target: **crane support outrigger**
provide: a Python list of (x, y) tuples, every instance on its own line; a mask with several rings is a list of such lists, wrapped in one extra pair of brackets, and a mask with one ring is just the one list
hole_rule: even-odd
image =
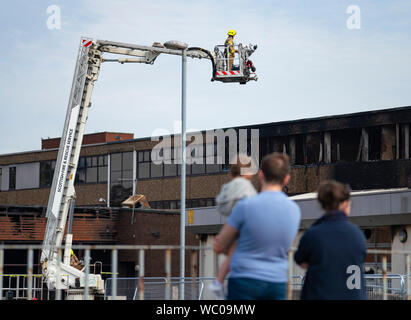
[[(76, 196), (74, 186), (74, 182), (89, 109), (91, 105), (91, 97), (95, 82), (98, 78), (102, 62), (137, 63), (153, 64), (159, 54), (183, 55), (183, 50), (168, 49), (162, 43), (154, 43), (152, 47), (101, 40), (94, 41), (89, 38), (81, 38), (72, 85), (65, 121), (48, 202), (46, 217), (47, 223), (41, 254), (41, 262), (44, 279), (49, 289), (67, 290), (68, 294), (82, 288), (87, 287), (91, 290), (90, 295), (104, 293), (104, 282), (99, 274), (88, 274), (86, 285), (86, 273), (70, 264), (72, 240), (71, 222), (65, 237), (63, 261), (61, 261), (61, 249), (69, 211), (72, 218), (74, 210)], [(215, 49), (214, 54), (204, 49), (196, 47), (188, 48), (185, 54), (189, 57), (210, 59), (213, 67), (212, 81), (247, 83), (250, 80), (257, 80), (256, 74), (251, 71), (248, 58), (257, 47), (243, 47), (239, 45), (239, 58), (241, 74), (237, 73), (235, 77), (231, 75), (224, 76), (219, 69), (224, 68), (224, 62)], [(103, 53), (117, 54), (127, 56), (117, 59), (103, 59)]]

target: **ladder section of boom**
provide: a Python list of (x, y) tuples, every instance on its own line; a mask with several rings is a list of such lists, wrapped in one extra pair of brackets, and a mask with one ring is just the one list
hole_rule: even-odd
[(95, 81), (97, 80), (102, 58), (101, 57), (101, 52), (95, 49), (91, 40), (86, 38), (82, 38), (79, 49), (70, 96), (61, 140), (58, 154), (46, 213), (47, 221), (46, 231), (43, 246), (41, 261), (57, 259), (57, 250), (61, 246), (66, 223), (70, 200), (75, 196), (74, 187), (74, 183), (78, 161), (86, 123), (91, 96)]

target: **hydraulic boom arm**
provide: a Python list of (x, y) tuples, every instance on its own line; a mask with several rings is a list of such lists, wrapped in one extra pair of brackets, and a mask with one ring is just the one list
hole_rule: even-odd
[[(66, 227), (69, 209), (73, 214), (75, 194), (74, 183), (88, 112), (91, 105), (91, 97), (95, 82), (98, 78), (102, 62), (139, 63), (152, 64), (160, 54), (183, 55), (183, 50), (167, 48), (159, 43), (154, 43), (152, 47), (101, 40), (93, 41), (88, 38), (82, 38), (80, 43), (68, 106), (54, 174), (49, 197), (46, 216), (47, 220), (46, 230), (42, 248), (41, 261), (45, 280), (49, 289), (64, 289), (85, 287), (85, 273), (70, 265), (70, 258), (72, 237), (71, 228), (66, 236), (65, 245), (64, 260), (60, 261), (62, 256), (60, 251)], [(212, 79), (224, 82), (244, 82), (250, 80), (256, 80), (243, 73), (243, 77), (229, 78), (217, 74), (216, 69), (218, 56), (198, 47), (186, 48), (187, 57), (211, 59), (213, 67), (213, 74)], [(99, 275), (90, 274), (88, 278), (88, 287), (101, 292), (103, 288), (103, 282)], [(126, 56), (118, 59), (103, 59), (103, 53), (116, 54)]]
[[(155, 60), (161, 53), (178, 55), (182, 55), (182, 50), (173, 50), (162, 47), (148, 47), (101, 40), (95, 42), (87, 38), (82, 38), (80, 44), (64, 126), (57, 159), (46, 213), (47, 223), (45, 235), (42, 248), (41, 261), (43, 268), (43, 273), (49, 289), (67, 289), (77, 287), (79, 282), (80, 287), (84, 286), (84, 273), (68, 264), (71, 248), (71, 234), (67, 234), (63, 264), (60, 260), (63, 255), (59, 251), (62, 245), (70, 204), (75, 197), (74, 183), (88, 112), (91, 105), (91, 96), (95, 81), (97, 81), (102, 61), (111, 61), (153, 64)], [(95, 275), (89, 275), (89, 287), (102, 290), (102, 279)], [(117, 60), (104, 60), (103, 53), (109, 53), (130, 56), (134, 58), (121, 58)], [(195, 58), (207, 58), (208, 56), (201, 52), (190, 52), (186, 55)]]

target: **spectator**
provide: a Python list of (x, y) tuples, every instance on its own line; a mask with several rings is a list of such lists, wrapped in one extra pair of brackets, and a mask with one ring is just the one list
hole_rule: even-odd
[[(363, 232), (356, 226), (348, 221), (351, 206), (349, 186), (334, 181), (323, 181), (318, 188), (318, 200), (325, 211), (324, 215), (313, 224), (304, 234), (299, 243), (298, 249), (294, 256), (296, 262), (304, 269), (308, 268), (300, 299), (342, 299), (347, 300), (366, 299), (363, 265), (366, 255), (366, 241)], [(353, 272), (359, 272), (355, 276)]]
[[(257, 193), (253, 185), (250, 181), (255, 173), (256, 166), (252, 158), (245, 155), (239, 155), (233, 162), (230, 172), (231, 177), (231, 181), (223, 185), (219, 194), (217, 195), (216, 200), (217, 208), (220, 214), (224, 216), (229, 216), (235, 204), (240, 200), (246, 197), (252, 196)], [(235, 243), (229, 248), (227, 257), (220, 266), (217, 278), (214, 282), (209, 285), (209, 288), (218, 299), (224, 299), (223, 281), (229, 272), (229, 266), (231, 258), (235, 248)]]
[(228, 293), (227, 298), (231, 300), (258, 299), (285, 299), (287, 278), (288, 260), (288, 251), (297, 233), (300, 221), (300, 208), (282, 192), (282, 188), (290, 181), (290, 170), (288, 156), (277, 153), (273, 153), (264, 157), (258, 175), (261, 185), (261, 192), (254, 196), (243, 199), (236, 204), (229, 218), (219, 234), (214, 239), (214, 250), (218, 253), (227, 253), (237, 238), (237, 246), (233, 254), (230, 265), (231, 272), (228, 281)]

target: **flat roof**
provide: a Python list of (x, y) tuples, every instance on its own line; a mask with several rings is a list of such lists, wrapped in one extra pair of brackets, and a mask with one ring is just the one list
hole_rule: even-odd
[[(359, 190), (357, 191), (353, 190), (350, 194), (351, 198), (359, 195), (368, 195), (389, 193), (400, 192), (409, 190), (409, 188), (391, 188), (387, 189), (377, 189)], [(291, 196), (290, 195), (290, 199), (295, 200), (310, 200), (317, 199), (317, 192), (313, 192), (309, 193), (305, 193), (297, 195)]]
[[(404, 225), (411, 224), (411, 188), (396, 188), (394, 189), (382, 189), (359, 191), (353, 191), (351, 194), (351, 200), (352, 204), (349, 219), (354, 223), (361, 227), (371, 227), (395, 225)], [(213, 234), (218, 233), (222, 226), (226, 222), (227, 217), (220, 215), (216, 207), (204, 207), (187, 210), (186, 225), (188, 231), (198, 234)], [(305, 230), (324, 213), (318, 202), (316, 193), (308, 193), (290, 197), (293, 200), (299, 205), (302, 214), (300, 228)], [(193, 220), (189, 224), (188, 216)]]

